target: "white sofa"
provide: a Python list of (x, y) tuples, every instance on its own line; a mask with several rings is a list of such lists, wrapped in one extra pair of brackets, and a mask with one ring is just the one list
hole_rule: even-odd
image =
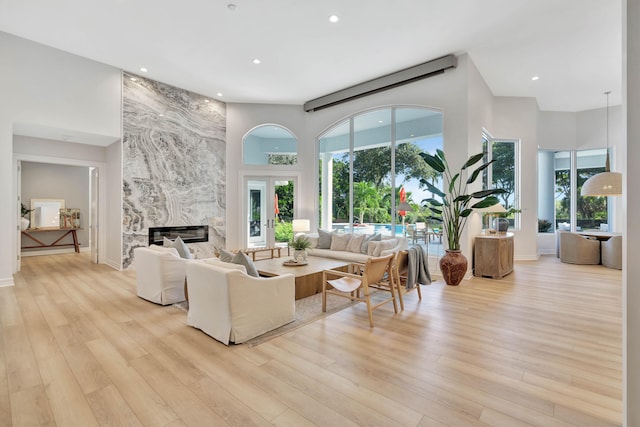
[(247, 275), (245, 266), (223, 262), (217, 259), (200, 260), (187, 263), (187, 276), (189, 299), (189, 309), (187, 317), (187, 324), (201, 330), (227, 346), (230, 342), (241, 343), (293, 321), (295, 317), (295, 283), (294, 276), (290, 274), (267, 278), (257, 278)]
[(164, 305), (185, 301), (184, 288), (186, 273), (186, 265), (188, 260), (181, 258), (175, 248), (167, 248), (155, 245), (147, 247), (139, 247), (134, 249), (134, 264), (136, 272), (136, 281), (137, 295), (142, 298), (155, 303)]
[[(366, 262), (368, 258), (373, 257), (385, 256), (408, 248), (408, 243), (406, 237), (388, 236), (381, 236), (379, 241), (368, 242), (366, 249), (362, 247), (363, 242), (361, 239), (373, 236), (371, 235), (344, 233), (331, 233), (331, 243), (329, 248), (319, 248), (320, 237), (318, 233), (309, 233), (304, 235), (309, 239), (311, 246), (307, 251), (308, 255), (341, 260), (349, 262)], [(357, 242), (353, 239), (360, 240)]]

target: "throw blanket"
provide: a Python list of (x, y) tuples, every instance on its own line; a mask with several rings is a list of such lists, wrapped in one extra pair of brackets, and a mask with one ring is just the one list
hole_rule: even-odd
[(408, 267), (406, 288), (412, 289), (416, 284), (430, 285), (431, 281), (431, 277), (428, 267), (428, 255), (424, 251), (422, 247), (417, 245), (408, 249)]

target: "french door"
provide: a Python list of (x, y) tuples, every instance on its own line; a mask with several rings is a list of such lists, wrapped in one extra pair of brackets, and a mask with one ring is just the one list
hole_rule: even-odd
[(294, 217), (296, 177), (264, 176), (262, 177), (245, 177), (244, 211), (246, 215), (243, 228), (244, 244), (246, 248), (261, 247), (285, 246), (292, 237), (292, 229), (291, 224)]

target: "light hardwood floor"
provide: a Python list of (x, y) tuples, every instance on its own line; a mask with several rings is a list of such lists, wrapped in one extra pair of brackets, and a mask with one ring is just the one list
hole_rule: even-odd
[(514, 273), (501, 280), (473, 278), (454, 288), (439, 281), (423, 288), (423, 302), (418, 302), (416, 292), (407, 293), (404, 312), (394, 315), (390, 304), (375, 311), (375, 328), (369, 329), (365, 305), (359, 304), (253, 348), (243, 345), (226, 347), (186, 324), (186, 313), (177, 308), (156, 306), (135, 296), (135, 272), (117, 272), (108, 267), (91, 265), (84, 253), (24, 258), (22, 272), (15, 276), (16, 287), (0, 288), (0, 425), (5, 426), (136, 426), (207, 426), (212, 425), (339, 426), (616, 426), (621, 424), (621, 272), (598, 266), (574, 266), (560, 263), (555, 257), (545, 257), (539, 262), (516, 262)]

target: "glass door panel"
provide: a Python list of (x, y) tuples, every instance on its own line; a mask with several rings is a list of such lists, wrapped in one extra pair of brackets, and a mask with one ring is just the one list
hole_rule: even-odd
[(285, 246), (292, 238), (292, 223), (294, 212), (295, 178), (285, 177), (251, 177), (246, 180), (245, 203), (246, 219), (244, 223), (245, 247), (250, 248), (262, 247)]

